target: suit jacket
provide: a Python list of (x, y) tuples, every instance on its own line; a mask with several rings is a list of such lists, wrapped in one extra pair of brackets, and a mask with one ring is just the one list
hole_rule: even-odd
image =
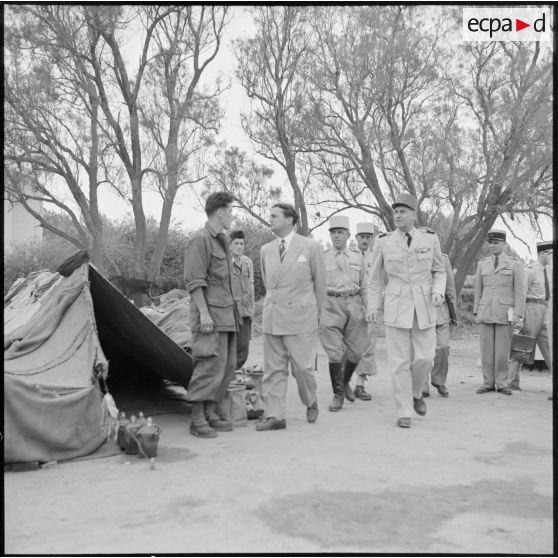
[(419, 329), (436, 326), (436, 312), (431, 300), (433, 292), (444, 296), (446, 285), (446, 274), (437, 235), (429, 231), (415, 228), (410, 246), (408, 246), (402, 233), (398, 230), (379, 236), (374, 246), (367, 293), (369, 309), (375, 309), (380, 307), (383, 276), (387, 277), (384, 294), (384, 323), (388, 326), (412, 329), (414, 315), (416, 311)]
[[(453, 272), (449, 258), (447, 255), (442, 253), (442, 258), (444, 263), (446, 274), (446, 282), (445, 295), (451, 298), (454, 304), (455, 311), (457, 310), (456, 295), (456, 290)], [(441, 325), (450, 323), (450, 317), (449, 310), (445, 296), (442, 306), (436, 307), (436, 325)]]
[(500, 254), (498, 268), (494, 270), (493, 258), (490, 256), (479, 261), (477, 268), (474, 307), (473, 313), (477, 315), (478, 322), (483, 323), (509, 324), (508, 309), (514, 307), (514, 313), (518, 316), (523, 316), (525, 303), (524, 276), (522, 265), (520, 261), (505, 254)]
[(318, 242), (312, 239), (296, 234), (292, 240), (282, 262), (280, 260), (277, 241), (273, 241), (261, 247), (261, 267), (266, 293), (263, 305), (263, 333), (278, 335), (295, 335), (315, 331), (318, 327), (318, 315), (324, 303), (326, 294), (326, 274), (323, 250)]

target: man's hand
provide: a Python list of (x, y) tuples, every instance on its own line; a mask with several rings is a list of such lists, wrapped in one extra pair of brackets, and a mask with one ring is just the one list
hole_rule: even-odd
[(379, 314), (379, 309), (375, 308), (376, 309), (368, 309), (365, 317), (367, 322), (376, 322), (378, 318)]
[(437, 307), (441, 306), (443, 302), (443, 296), (437, 293), (433, 293), (432, 296), (432, 304), (436, 307)]
[(516, 329), (520, 330), (523, 326), (524, 321), (523, 318), (514, 314), (513, 319), (513, 328)]
[(214, 322), (211, 317), (209, 313), (200, 314), (200, 332), (204, 334), (209, 334), (213, 332), (214, 326)]

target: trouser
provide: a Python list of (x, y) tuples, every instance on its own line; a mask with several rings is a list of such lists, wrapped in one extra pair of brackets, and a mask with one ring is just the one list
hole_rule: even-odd
[(367, 345), (355, 371), (355, 374), (359, 376), (365, 375), (366, 376), (374, 376), (378, 373), (375, 356), (376, 344), (376, 335), (375, 326), (372, 324), (367, 324)]
[(188, 386), (187, 399), (192, 402), (207, 401), (221, 402), (224, 398), (229, 382), (235, 378), (236, 354), (236, 332), (216, 332), (209, 334), (203, 334), (199, 332), (193, 332), (192, 353), (194, 361), (194, 369)]
[[(450, 328), (450, 324), (450, 323), (437, 325), (435, 329), (436, 335), (436, 345), (434, 361), (430, 376), (431, 383), (437, 385), (445, 385), (447, 378), (449, 363), (449, 350)], [(428, 377), (427, 375), (422, 391), (429, 394), (429, 386)]]
[[(527, 302), (525, 306), (524, 324), (521, 332), (525, 335), (536, 338), (538, 346), (549, 370), (552, 370), (549, 336), (546, 320), (547, 306), (540, 304)], [(512, 360), (509, 365), (509, 373), (508, 380), (510, 386), (519, 387), (521, 363)], [(534, 362), (535, 352), (535, 348), (530, 356), (530, 362)]]
[(249, 352), (249, 345), (251, 337), (251, 317), (247, 316), (242, 318), (242, 324), (239, 331), (237, 333), (237, 351), (236, 370), (240, 369), (246, 363)]
[(274, 417), (278, 419), (284, 419), (286, 415), (286, 400), (289, 366), (296, 380), (301, 401), (307, 407), (311, 406), (316, 400), (316, 393), (317, 385), (314, 367), (317, 350), (317, 331), (295, 335), (274, 335), (264, 333), (264, 372), (262, 382), (263, 399), (266, 417)]
[(509, 361), (512, 332), (512, 328), (511, 324), (480, 323), (480, 340), (481, 362), (484, 386), (490, 388), (495, 388), (500, 389), (504, 387), (508, 387)]
[(415, 312), (412, 328), (385, 327), (387, 355), (392, 374), (392, 382), (397, 412), (399, 417), (412, 417), (412, 397), (418, 398), (422, 397), (422, 389), (424, 382), (432, 367), (435, 353), (436, 337), (434, 326), (424, 329), (419, 329)]
[(319, 336), (320, 341), (331, 363), (341, 363), (346, 349), (348, 360), (354, 363), (358, 363), (362, 356), (368, 344), (367, 328), (361, 296), (354, 296), (345, 298), (328, 296), (320, 325)]

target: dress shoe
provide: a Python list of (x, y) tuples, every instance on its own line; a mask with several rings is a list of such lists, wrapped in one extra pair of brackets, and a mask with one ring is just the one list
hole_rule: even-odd
[(344, 397), (350, 402), (354, 402), (355, 400), (355, 395), (352, 388), (351, 388), (350, 384), (346, 383), (348, 384), (344, 384)]
[(477, 395), (478, 394), (482, 394), (495, 391), (495, 388), (491, 388), (486, 386), (482, 386), (476, 390)]
[(274, 417), (268, 417), (264, 420), (259, 422), (256, 426), (256, 431), (264, 431), (273, 430), (286, 429), (286, 419), (278, 419)]
[(418, 415), (422, 416), (426, 415), (427, 410), (426, 405), (424, 398), (414, 398), (413, 396), (413, 406), (415, 411)]
[(335, 412), (339, 411), (343, 407), (344, 397), (341, 395), (335, 394), (328, 408), (329, 410), (330, 411)]
[(411, 418), (409, 417), (401, 417), (397, 419), (397, 426), (403, 428), (410, 428), (411, 426)]
[(443, 397), (448, 397), (449, 395), (449, 391), (446, 386), (442, 384), (440, 385), (439, 385), (432, 383), (432, 384), (437, 390), (439, 394)]
[(306, 416), (309, 423), (315, 423), (318, 417), (318, 412), (319, 414), (318, 408), (317, 399), (311, 406), (307, 408)]
[(215, 429), (211, 427), (208, 423), (204, 422), (204, 423), (197, 424), (191, 423), (190, 426), (190, 434), (191, 434), (197, 437), (206, 438), (214, 438), (218, 436), (218, 435)]
[(423, 398), (430, 397), (430, 393), (428, 392), (423, 391), (422, 394), (422, 396)]
[(512, 395), (512, 391), (509, 387), (505, 386), (507, 387), (497, 388), (496, 392), (502, 393), (506, 395)]
[(518, 390), (521, 391), (521, 387), (518, 385), (509, 385), (510, 389), (514, 390)]
[(372, 398), (371, 394), (366, 391), (363, 385), (357, 385), (354, 391), (354, 393), (355, 397), (361, 400), (366, 401), (370, 401)]

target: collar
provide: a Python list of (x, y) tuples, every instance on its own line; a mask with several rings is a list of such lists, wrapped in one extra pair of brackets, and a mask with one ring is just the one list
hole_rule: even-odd
[[(416, 231), (415, 227), (414, 226), (408, 233), (413, 238)], [(398, 229), (396, 229), (401, 236), (401, 237), (405, 238), (406, 233), (397, 228)]]
[(335, 249), (335, 254), (340, 253), (346, 256), (348, 256), (348, 248), (346, 245), (345, 248), (343, 250), (339, 250)]
[(213, 227), (209, 221), (207, 221), (205, 225), (206, 228), (210, 233), (213, 237), (217, 237), (218, 234), (222, 232), (221, 230), (217, 230)]
[(283, 241), (284, 239), (286, 248), (287, 250), (289, 246), (296, 233), (295, 229), (294, 228), (289, 234), (282, 238), (281, 237), (277, 237), (277, 243), (280, 244), (282, 239)]

